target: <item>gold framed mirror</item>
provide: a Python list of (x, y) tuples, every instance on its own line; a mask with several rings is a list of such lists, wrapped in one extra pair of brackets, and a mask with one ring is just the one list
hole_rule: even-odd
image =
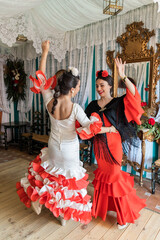
[[(146, 28), (143, 28), (143, 22), (134, 22), (131, 24), (126, 26), (126, 32), (117, 38), (116, 42), (120, 45), (122, 49), (121, 53), (117, 52), (114, 58), (114, 51), (106, 51), (107, 56), (106, 59), (108, 65), (112, 71), (112, 74), (114, 79), (113, 92), (113, 96), (116, 97), (118, 96), (118, 90), (119, 86), (118, 79), (118, 75), (116, 66), (113, 59), (117, 57), (122, 58), (122, 61), (126, 61), (126, 66), (131, 69), (131, 65), (135, 69), (141, 69), (141, 76), (138, 77), (126, 74), (127, 76), (132, 78), (137, 81), (135, 86), (139, 85), (138, 86), (140, 92), (143, 84), (142, 78), (144, 74), (148, 74), (148, 80), (144, 80), (146, 85), (143, 85), (143, 90), (145, 94), (147, 101), (147, 105), (145, 111), (147, 112), (149, 109), (149, 112), (153, 117), (156, 113), (157, 107), (156, 100), (157, 96), (156, 95), (156, 84), (160, 77), (160, 75), (158, 72), (158, 67), (160, 63), (160, 44), (156, 44), (157, 46), (157, 50), (155, 53), (153, 47), (148, 48), (148, 43), (151, 37), (155, 36), (154, 30), (150, 31)], [(137, 74), (137, 76), (140, 75), (140, 70)], [(145, 65), (147, 67), (145, 70)], [(142, 70), (143, 67), (143, 72)]]

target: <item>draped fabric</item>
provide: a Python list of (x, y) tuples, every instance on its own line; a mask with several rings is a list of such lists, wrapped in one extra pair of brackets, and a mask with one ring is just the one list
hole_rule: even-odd
[[(158, 8), (158, 4), (154, 4), (152, 0), (146, 0), (140, 1), (136, 0), (131, 4), (129, 0), (124, 2), (124, 9), (119, 16), (112, 17), (102, 14), (102, 2), (97, 0), (91, 1), (84, 0), (82, 1), (63, 1), (57, 0), (55, 1), (48, 0), (44, 1), (40, 1), (39, 5), (34, 7), (29, 10), (24, 8), (20, 15), (17, 9), (16, 15), (6, 14), (6, 16), (1, 15), (0, 20), (0, 37), (1, 41), (11, 47), (16, 41), (17, 34), (22, 34), (28, 38), (28, 40), (32, 41), (37, 54), (41, 52), (41, 41), (48, 38), (51, 42), (51, 48), (50, 50), (56, 59), (60, 62), (65, 58), (67, 51), (70, 52), (75, 49), (81, 49), (87, 46), (91, 46), (103, 44), (104, 49), (114, 49), (116, 38), (122, 34), (125, 30), (126, 24), (130, 24), (134, 21), (143, 21), (145, 26), (151, 30), (155, 28), (156, 32), (160, 25), (160, 16), (157, 12)], [(152, 37), (151, 44), (154, 48), (156, 45), (156, 37)], [(8, 2), (0, 1), (2, 7), (7, 6)], [(29, 57), (29, 52), (26, 50), (26, 58)], [(14, 1), (15, 6), (19, 4), (19, 1)], [(102, 57), (103, 65), (106, 59)], [(103, 51), (103, 57), (105, 56), (105, 51)], [(149, 5), (142, 6), (143, 4), (151, 4)], [(128, 10), (135, 9), (132, 11)]]
[(25, 113), (29, 112), (31, 110), (32, 106), (33, 96), (33, 92), (30, 91), (30, 87), (32, 87), (32, 84), (29, 78), (30, 75), (35, 76), (36, 68), (35, 59), (32, 60), (28, 60), (24, 62), (24, 68), (27, 75), (26, 84), (26, 96), (24, 101), (22, 100), (21, 99), (18, 103), (17, 109), (19, 112), (19, 120), (22, 121), (27, 121), (28, 119), (26, 117)]
[(10, 111), (8, 101), (7, 102), (7, 97), (5, 93), (6, 90), (4, 82), (4, 71), (3, 69), (4, 61), (1, 57), (0, 60), (0, 111), (3, 111), (9, 113)]

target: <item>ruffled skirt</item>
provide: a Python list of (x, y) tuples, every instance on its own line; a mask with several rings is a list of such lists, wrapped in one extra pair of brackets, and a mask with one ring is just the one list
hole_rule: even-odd
[(105, 221), (107, 213), (107, 211), (115, 211), (117, 214), (117, 222), (121, 225), (128, 223), (134, 223), (134, 219), (135, 220), (140, 216), (139, 211), (146, 206), (145, 201), (147, 200), (143, 199), (140, 199), (136, 194), (136, 190), (133, 188), (134, 184), (134, 178), (130, 176), (131, 175), (127, 173), (120, 170), (119, 174), (114, 179), (113, 176), (108, 176), (107, 172), (104, 172), (99, 169), (94, 170), (95, 178), (93, 181), (94, 189), (94, 194), (92, 212), (93, 215), (96, 219), (98, 215), (99, 216)]
[(26, 173), (24, 178), (23, 178), (16, 184), (17, 192), (19, 196), (21, 201), (29, 208), (32, 206), (38, 215), (40, 213), (43, 205), (51, 211), (55, 217), (61, 216), (66, 220), (72, 219), (76, 221), (87, 224), (91, 221), (91, 206), (90, 197), (87, 193), (86, 189), (88, 184), (87, 180), (88, 176), (85, 172), (85, 169), (79, 165), (79, 169), (66, 171), (66, 170), (59, 168), (50, 166), (50, 165), (47, 159), (48, 157), (48, 147), (41, 150), (42, 154), (37, 156), (34, 161), (31, 162), (28, 169), (28, 173)]

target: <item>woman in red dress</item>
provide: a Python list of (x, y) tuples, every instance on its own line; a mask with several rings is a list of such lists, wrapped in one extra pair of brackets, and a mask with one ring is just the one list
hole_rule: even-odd
[[(93, 200), (92, 213), (95, 218), (100, 217), (105, 221), (107, 213), (107, 211), (115, 211), (117, 214), (117, 218), (118, 228), (121, 229), (127, 226), (127, 223), (134, 223), (134, 220), (140, 216), (139, 211), (146, 206), (144, 199), (140, 199), (136, 194), (136, 190), (133, 188), (134, 184), (134, 178), (127, 173), (121, 170), (122, 152), (122, 141), (125, 140), (131, 141), (136, 136), (136, 132), (132, 122), (136, 122), (137, 124), (141, 124), (140, 120), (143, 110), (141, 107), (141, 98), (136, 88), (124, 74), (124, 65), (121, 60), (117, 59), (115, 60), (119, 74), (126, 86), (126, 94), (120, 97), (114, 98), (111, 97), (111, 91), (113, 83), (112, 77), (108, 75), (108, 72), (101, 70), (96, 73), (96, 89), (101, 98), (98, 100), (92, 101), (88, 106), (86, 110), (87, 115), (90, 116), (92, 112), (97, 112), (101, 118), (104, 126), (108, 128), (108, 132), (103, 134), (96, 135), (93, 140), (94, 148), (94, 153), (99, 167), (94, 171), (95, 177), (93, 181), (94, 189), (94, 195)], [(114, 131), (116, 127), (117, 132)]]

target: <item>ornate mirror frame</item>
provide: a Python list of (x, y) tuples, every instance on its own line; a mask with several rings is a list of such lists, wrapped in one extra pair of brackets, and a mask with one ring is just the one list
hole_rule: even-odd
[[(156, 95), (156, 84), (160, 77), (160, 74), (158, 74), (158, 67), (160, 63), (160, 44), (156, 44), (157, 46), (157, 50), (155, 53), (153, 47), (149, 48), (148, 50), (147, 45), (151, 37), (155, 35), (154, 30), (150, 31), (146, 28), (143, 28), (144, 23), (142, 21), (140, 22), (134, 22), (131, 24), (126, 26), (126, 32), (121, 35), (121, 36), (117, 38), (116, 42), (119, 43), (122, 48), (122, 53), (117, 53), (115, 57), (120, 57), (124, 61), (126, 61), (126, 63), (132, 63), (149, 61), (150, 63), (150, 67), (149, 90), (149, 99), (148, 108), (152, 109), (153, 110), (149, 112), (153, 115), (155, 115), (157, 107), (156, 100), (157, 96)], [(117, 96), (118, 82), (118, 76), (116, 66), (114, 62), (114, 51), (107, 51), (106, 54), (107, 54), (106, 61), (109, 67), (112, 71), (113, 76), (114, 80), (113, 91), (113, 96), (115, 97)]]

